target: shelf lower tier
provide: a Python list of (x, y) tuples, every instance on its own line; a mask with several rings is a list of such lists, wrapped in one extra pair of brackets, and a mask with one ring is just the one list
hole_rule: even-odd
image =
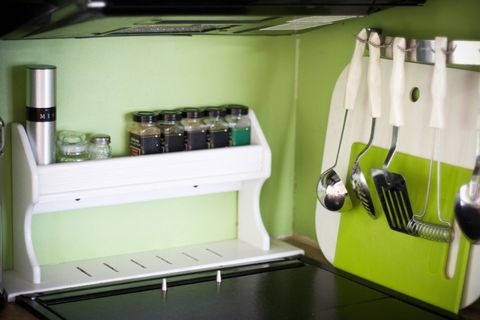
[(272, 240), (270, 250), (262, 250), (239, 240), (229, 240), (217, 242), (137, 253), (70, 262), (54, 265), (46, 265), (41, 267), (42, 283), (38, 284), (32, 284), (18, 277), (15, 271), (6, 271), (5, 286), (10, 302), (18, 295), (38, 292), (42, 292), (118, 281), (151, 277), (156, 276), (167, 276), (175, 274), (200, 271), (267, 261), (304, 254), (303, 250), (297, 248), (279, 240)]

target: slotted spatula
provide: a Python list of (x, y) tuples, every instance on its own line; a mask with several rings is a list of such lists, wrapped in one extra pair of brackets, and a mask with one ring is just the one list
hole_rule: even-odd
[(373, 168), (371, 172), (380, 200), (390, 228), (397, 231), (407, 233), (407, 225), (413, 214), (404, 177), (397, 173), (392, 172), (388, 170), (389, 165), (395, 153), (399, 129), (403, 124), (403, 109), (402, 102), (404, 93), (405, 81), (404, 71), (405, 45), (405, 38), (395, 38), (393, 45), (393, 62), (390, 86), (390, 102), (391, 106), (390, 117), (390, 123), (393, 127), (391, 145), (382, 169)]
[(381, 41), (377, 32), (371, 32), (369, 39), (369, 65), (367, 77), (368, 79), (368, 90), (371, 109), (371, 128), (369, 140), (366, 145), (357, 156), (352, 166), (350, 177), (353, 190), (356, 197), (370, 216), (376, 218), (376, 214), (371, 195), (370, 189), (360, 166), (360, 160), (370, 147), (373, 141), (376, 121), (381, 115), (381, 98), (380, 93), (382, 89), (381, 87), (380, 74), (380, 47)]

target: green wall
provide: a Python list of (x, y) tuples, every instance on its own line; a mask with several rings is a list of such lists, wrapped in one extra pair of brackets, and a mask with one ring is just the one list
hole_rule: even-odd
[[(7, 123), (24, 121), (25, 65), (31, 63), (55, 64), (58, 68), (58, 128), (87, 131), (102, 131), (112, 134), (114, 152), (116, 156), (126, 154), (126, 114), (135, 110), (208, 105), (236, 102), (251, 106), (256, 112), (272, 150), (273, 165), (272, 176), (262, 189), (261, 208), (264, 222), (271, 236), (276, 237), (294, 232), (314, 239), (315, 185), (320, 172), (330, 99), (337, 78), (349, 61), (353, 45), (353, 35), (363, 27), (381, 27), (386, 34), (420, 38), (432, 38), (438, 34), (458, 39), (480, 39), (478, 16), (480, 0), (429, 0), (424, 7), (390, 9), (367, 17), (325, 27), (296, 36), (272, 37), (153, 37), (11, 41), (0, 41), (0, 114)], [(127, 205), (49, 214), (35, 217), (33, 223), (34, 239), (41, 263), (50, 263), (103, 255), (107, 252), (122, 253), (158, 247), (232, 238), (236, 236), (235, 193), (228, 193), (185, 199), (174, 199)], [(4, 188), (2, 198), (4, 221), (8, 230), (6, 236), (6, 265), (11, 268), (11, 200), (10, 145), (0, 167)], [(299, 68), (295, 67), (296, 44), (298, 40)], [(298, 87), (298, 99), (294, 98), (294, 87)], [(182, 236), (178, 237), (172, 230), (178, 230)], [(169, 231), (166, 226), (176, 226)]]
[[(293, 92), (294, 88), (295, 44), (293, 37), (196, 37), (131, 37), (127, 38), (0, 41), (0, 113), (6, 122), (24, 122), (25, 64), (36, 63), (57, 65), (58, 77), (57, 128), (93, 132), (105, 132), (111, 134), (114, 155), (125, 155), (127, 149), (126, 130), (127, 114), (136, 110), (153, 110), (176, 107), (215, 105), (234, 102), (245, 104), (255, 110), (272, 150), (272, 176), (262, 189), (261, 208), (266, 227), (273, 237), (292, 232), (294, 153), (294, 107)], [(112, 254), (118, 254), (191, 243), (236, 238), (236, 193), (227, 193), (188, 199), (174, 199), (122, 206), (116, 206), (35, 216), (33, 220), (33, 237), (39, 260), (43, 264)], [(7, 266), (11, 268), (11, 195), (10, 146), (1, 166), (4, 189), (4, 221), (8, 228), (5, 245)]]
[(419, 39), (432, 39), (436, 36), (446, 36), (452, 39), (480, 40), (480, 25), (479, 21), (480, 1), (474, 0), (430, 0), (422, 7), (410, 7), (389, 9), (367, 17), (325, 27), (301, 35), (299, 75), (295, 149), (295, 168), (294, 223), (293, 232), (315, 239), (315, 225), (316, 183), (320, 174), (330, 101), (337, 78), (350, 60), (353, 51), (354, 39), (353, 35), (357, 33), (364, 27), (375, 27), (383, 29), (384, 34)]

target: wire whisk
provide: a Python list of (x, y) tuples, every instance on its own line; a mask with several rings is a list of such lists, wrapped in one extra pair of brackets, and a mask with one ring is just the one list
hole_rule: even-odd
[[(440, 242), (450, 242), (453, 237), (453, 229), (451, 223), (443, 219), (440, 210), (440, 199), (441, 189), (440, 191), (441, 174), (440, 163), (438, 159), (439, 137), (437, 136), (438, 130), (434, 130), (434, 146), (432, 149), (432, 155), (430, 161), (427, 190), (424, 205), (421, 214), (414, 214), (407, 224), (407, 232), (412, 235), (420, 237), (429, 240)], [(437, 169), (437, 173), (436, 194), (437, 192), (436, 203), (437, 219), (442, 224), (436, 224), (423, 221), (425, 215), (427, 210), (430, 192), (431, 184), (432, 169), (434, 160), (435, 151), (437, 151), (437, 161), (436, 165)]]

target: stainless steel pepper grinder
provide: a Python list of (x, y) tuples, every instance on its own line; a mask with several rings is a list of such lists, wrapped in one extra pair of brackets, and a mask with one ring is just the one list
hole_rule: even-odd
[(38, 165), (47, 165), (55, 162), (55, 144), (56, 122), (56, 67), (51, 65), (28, 65), (27, 70), (26, 123), (26, 131)]

